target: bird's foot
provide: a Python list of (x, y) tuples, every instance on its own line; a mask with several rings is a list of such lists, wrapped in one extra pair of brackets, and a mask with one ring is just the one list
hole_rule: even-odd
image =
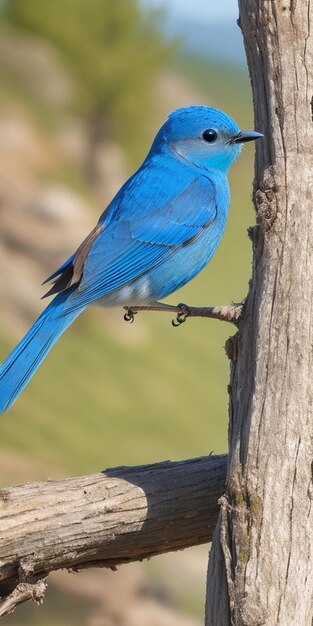
[(190, 315), (190, 311), (189, 307), (185, 304), (183, 303), (179, 303), (176, 308), (180, 309), (175, 319), (172, 320), (172, 325), (173, 327), (177, 327), (184, 323), (189, 316)]
[(134, 317), (137, 313), (137, 311), (133, 311), (131, 307), (125, 306), (124, 309), (126, 312), (123, 317), (125, 322), (133, 323), (134, 321)]

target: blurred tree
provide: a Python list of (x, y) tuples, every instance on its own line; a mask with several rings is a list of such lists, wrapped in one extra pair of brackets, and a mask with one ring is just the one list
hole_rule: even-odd
[(94, 182), (97, 177), (97, 152), (104, 139), (115, 138), (126, 147), (131, 158), (136, 158), (140, 151), (151, 113), (153, 86), (156, 73), (168, 56), (170, 48), (161, 35), (158, 22), (160, 15), (155, 12), (151, 13), (143, 12), (139, 0), (120, 0), (116, 3), (109, 0), (55, 0), (51, 2), (38, 2), (38, 0), (9, 0), (2, 4), (2, 13), (4, 18), (18, 28), (42, 37), (54, 45), (77, 80), (79, 92), (75, 101), (75, 107), (87, 117), (89, 130), (89, 148), (87, 156), (87, 172), (90, 182)]

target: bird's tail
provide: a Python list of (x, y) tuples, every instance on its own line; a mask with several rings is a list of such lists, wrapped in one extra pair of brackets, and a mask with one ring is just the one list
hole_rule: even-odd
[(9, 355), (0, 368), (0, 413), (10, 408), (36, 371), (56, 341), (66, 329), (82, 311), (85, 307), (67, 313), (63, 311), (65, 302), (72, 291), (68, 290), (57, 295), (40, 316), (24, 337)]

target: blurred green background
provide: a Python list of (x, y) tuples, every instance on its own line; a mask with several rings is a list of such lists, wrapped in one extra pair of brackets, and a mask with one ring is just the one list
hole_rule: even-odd
[[(208, 55), (205, 49), (184, 45), (184, 34), (169, 30), (167, 11), (133, 0), (119, 0), (113, 3), (100, 0), (56, 0), (52, 3), (41, 3), (36, 0), (9, 0), (0, 2), (0, 233), (1, 289), (0, 334), (0, 357), (4, 357), (41, 309), (39, 283), (78, 246), (121, 183), (142, 161), (160, 124), (171, 109), (188, 104), (206, 104), (222, 108), (232, 115), (243, 129), (254, 128), (247, 70), (238, 59)], [(85, 313), (60, 340), (14, 407), (0, 418), (1, 485), (27, 480), (97, 471), (113, 465), (138, 464), (223, 452), (227, 449), (227, 389), (229, 366), (223, 347), (227, 337), (235, 331), (231, 326), (211, 320), (191, 319), (175, 330), (168, 314), (140, 313), (132, 325), (124, 323), (122, 310), (106, 312), (96, 308)], [(168, 300), (174, 304), (182, 301), (192, 305), (227, 304), (244, 298), (250, 273), (251, 251), (246, 229), (254, 220), (250, 199), (253, 170), (253, 147), (248, 145), (230, 175), (232, 201), (227, 230), (216, 256), (199, 277)], [(56, 602), (48, 601), (45, 617), (27, 607), (6, 620), (8, 624), (46, 624), (63, 623), (55, 613)], [(186, 592), (175, 591), (180, 609), (188, 603), (187, 612), (200, 614), (201, 601), (196, 595), (186, 602)], [(77, 617), (67, 615), (64, 623), (91, 624), (81, 611)], [(157, 566), (150, 566), (150, 580), (166, 579), (167, 565), (159, 576)]]

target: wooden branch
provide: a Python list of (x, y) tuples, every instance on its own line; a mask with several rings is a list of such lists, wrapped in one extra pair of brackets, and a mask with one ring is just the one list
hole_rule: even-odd
[(176, 319), (172, 322), (174, 326), (178, 326), (183, 322), (190, 317), (197, 317), (213, 319), (231, 323), (237, 325), (243, 314), (244, 302), (240, 303), (234, 303), (230, 305), (220, 305), (212, 307), (196, 307), (181, 305), (176, 306), (163, 304), (157, 305), (148, 305), (150, 306), (141, 305), (129, 307), (123, 307), (127, 312), (124, 317), (125, 321), (129, 321), (132, 322), (134, 314), (141, 311), (167, 312), (177, 315)]
[(0, 616), (9, 613), (20, 603), (30, 599), (42, 601), (45, 588), (45, 579), (50, 571), (62, 568), (77, 569), (99, 566), (114, 568), (119, 564), (142, 559), (158, 554), (210, 541), (217, 517), (219, 496), (223, 495), (226, 477), (226, 456), (209, 456), (178, 462), (166, 462), (143, 466), (114, 468), (96, 474), (62, 480), (26, 484), (0, 490), (0, 597)]

